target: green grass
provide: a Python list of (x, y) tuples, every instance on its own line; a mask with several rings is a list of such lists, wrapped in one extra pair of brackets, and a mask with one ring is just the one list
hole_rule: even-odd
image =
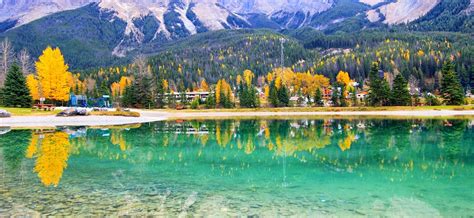
[(54, 115), (58, 113), (58, 111), (50, 111), (34, 110), (30, 108), (10, 108), (0, 107), (1, 110), (5, 110), (11, 113), (13, 117), (14, 116), (41, 116), (50, 115)]
[(93, 111), (89, 113), (89, 115), (98, 116), (115, 116), (132, 117), (140, 117), (140, 113), (136, 112), (117, 111), (116, 111)]
[(468, 110), (474, 110), (474, 106), (422, 106), (418, 107), (402, 106), (378, 107), (299, 107), (277, 108), (258, 108), (252, 109), (246, 108), (224, 109), (201, 109), (193, 110), (189, 109), (185, 110), (178, 110), (168, 109), (165, 111), (172, 112), (229, 112), (333, 112), (356, 111), (413, 111), (436, 110), (455, 110), (459, 111)]

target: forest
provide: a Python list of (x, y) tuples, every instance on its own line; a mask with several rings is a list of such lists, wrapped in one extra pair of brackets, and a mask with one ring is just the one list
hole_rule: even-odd
[[(67, 102), (70, 93), (92, 97), (110, 95), (115, 102), (127, 107), (172, 108), (181, 103), (193, 108), (193, 102), (183, 102), (185, 99), (169, 99), (167, 93), (201, 91), (215, 93), (208, 99), (196, 100), (195, 105), (205, 105), (209, 108), (220, 107), (252, 107), (271, 106), (276, 107), (305, 104), (320, 105), (320, 98), (334, 106), (375, 105), (394, 105), (387, 93), (396, 87), (402, 87), (402, 93), (409, 93), (410, 102), (406, 101), (401, 105), (420, 105), (418, 97), (436, 96), (441, 99), (429, 99), (428, 104), (443, 103), (444, 94), (443, 81), (447, 72), (456, 76), (450, 81), (459, 97), (455, 104), (465, 104), (464, 99), (459, 99), (474, 86), (473, 51), (473, 41), (470, 35), (461, 33), (433, 32), (429, 34), (422, 32), (398, 32), (367, 30), (354, 34), (325, 34), (313, 29), (288, 30), (278, 33), (271, 30), (224, 30), (200, 34), (169, 44), (158, 49), (151, 47), (142, 48), (144, 55), (137, 55), (130, 63), (92, 69), (79, 70), (68, 64), (62, 53), (50, 62), (61, 63), (66, 66), (63, 85), (60, 89), (63, 97), (48, 97), (51, 102)], [(381, 84), (385, 96), (383, 101), (372, 102), (359, 99), (357, 104), (353, 98), (359, 93), (371, 91), (371, 73), (376, 72), (388, 84)], [(33, 57), (20, 65), (29, 66), (25, 74), (34, 102), (39, 100), (37, 84), (43, 77), (38, 65), (48, 47), (33, 67)], [(292, 96), (299, 99), (296, 104), (288, 102)], [(378, 69), (372, 68), (375, 62)], [(283, 69), (281, 54), (283, 53)], [(282, 83), (285, 90), (281, 91)], [(55, 51), (61, 48), (51, 48)]]

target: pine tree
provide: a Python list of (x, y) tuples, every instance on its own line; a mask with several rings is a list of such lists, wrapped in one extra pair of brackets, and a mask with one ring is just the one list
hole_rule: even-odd
[(337, 96), (339, 96), (337, 88), (333, 88), (331, 98), (333, 108), (334, 107), (338, 107), (340, 106), (339, 101), (339, 97)]
[(282, 85), (278, 91), (278, 96), (279, 106), (282, 107), (288, 107), (289, 105), (289, 94), (287, 89), (285, 85)]
[(347, 100), (346, 102), (345, 94), (344, 94), (346, 91), (346, 86), (342, 84), (339, 84), (340, 89), (339, 98), (339, 102), (341, 107), (347, 107), (348, 105)]
[(28, 87), (26, 83), (26, 79), (22, 73), (18, 65), (14, 63), (10, 68), (6, 76), (6, 79), (4, 84), (4, 88), (2, 89), (3, 95), (3, 104), (8, 107), (15, 107), (19, 106), (24, 108), (31, 107), (32, 101), (32, 97), (30, 96), (30, 92)]
[(255, 88), (252, 84), (248, 85), (245, 85), (241, 83), (239, 88), (239, 92), (240, 106), (244, 108), (254, 108), (258, 107), (258, 96)]
[(212, 91), (206, 99), (206, 108), (211, 109), (209, 108), (214, 108), (216, 107), (216, 103), (214, 91), (213, 93)]
[(446, 61), (448, 62), (445, 62), (442, 68), (441, 92), (443, 96), (444, 102), (447, 105), (460, 105), (464, 104), (464, 92), (462, 87), (458, 76), (454, 70), (454, 63), (453, 65), (450, 61)]
[(165, 105), (164, 99), (165, 95), (165, 90), (163, 84), (163, 79), (158, 79), (157, 86), (156, 84), (157, 89), (157, 93), (156, 104), (158, 108), (163, 108)]
[(319, 107), (323, 106), (323, 102), (322, 93), (320, 89), (318, 89), (320, 88), (316, 89), (314, 100), (315, 105)]
[(398, 74), (395, 78), (394, 80), (391, 97), (391, 104), (395, 106), (407, 106), (411, 104), (411, 97), (408, 88), (408, 84), (404, 77), (400, 74)]
[(274, 107), (279, 107), (279, 103), (278, 92), (277, 87), (275, 85), (275, 81), (273, 81), (270, 86), (269, 96), (269, 100), (270, 104)]
[(357, 97), (357, 92), (355, 87), (354, 86), (351, 90), (351, 96), (352, 106), (354, 107), (359, 105), (359, 103)]
[(370, 85), (369, 94), (369, 104), (372, 106), (385, 106), (389, 104), (390, 103), (389, 98), (390, 92), (390, 88), (388, 82), (380, 75), (379, 74), (379, 66), (377, 62), (374, 62), (371, 67), (371, 69), (369, 73), (369, 87)]
[(122, 105), (126, 107), (134, 107), (134, 105), (136, 102), (137, 97), (136, 94), (136, 88), (134, 84), (133, 84), (126, 87), (125, 88), (122, 99)]
[(154, 100), (152, 95), (153, 89), (153, 84), (152, 86), (153, 80), (149, 77), (151, 76), (143, 76), (142, 79), (137, 78), (135, 81), (137, 101), (135, 105), (139, 108), (153, 108), (154, 106)]

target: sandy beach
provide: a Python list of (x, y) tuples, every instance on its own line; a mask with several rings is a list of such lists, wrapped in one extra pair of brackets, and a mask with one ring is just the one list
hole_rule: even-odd
[(352, 111), (330, 112), (266, 112), (262, 111), (250, 112), (220, 112), (212, 111), (208, 112), (202, 111), (178, 111), (174, 112), (164, 111), (148, 111), (136, 110), (141, 113), (141, 117), (121, 117), (101, 116), (57, 117), (52, 115), (46, 116), (15, 116), (8, 118), (0, 118), (0, 126), (7, 127), (43, 127), (66, 126), (99, 126), (122, 125), (142, 123), (152, 122), (177, 119), (193, 119), (236, 118), (245, 118), (268, 117), (272, 118), (285, 117), (317, 117), (334, 116), (341, 117), (376, 116), (385, 117), (389, 118), (406, 117), (412, 118), (445, 117), (461, 116), (474, 118), (474, 110), (465, 110), (461, 111), (451, 110), (430, 110), (408, 111)]

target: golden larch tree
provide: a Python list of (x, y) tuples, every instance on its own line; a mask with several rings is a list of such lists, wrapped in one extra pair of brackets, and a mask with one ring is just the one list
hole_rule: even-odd
[(68, 83), (69, 74), (68, 69), (69, 68), (67, 64), (65, 64), (64, 58), (59, 48), (52, 48), (48, 46), (43, 52), (39, 59), (36, 63), (36, 69), (41, 87), (42, 91), (42, 95), (47, 99), (58, 101), (65, 101), (69, 100), (70, 87)]
[(26, 78), (27, 85), (30, 91), (30, 95), (31, 95), (33, 100), (35, 101), (40, 100), (39, 86), (39, 82), (35, 77), (33, 74), (29, 74)]

